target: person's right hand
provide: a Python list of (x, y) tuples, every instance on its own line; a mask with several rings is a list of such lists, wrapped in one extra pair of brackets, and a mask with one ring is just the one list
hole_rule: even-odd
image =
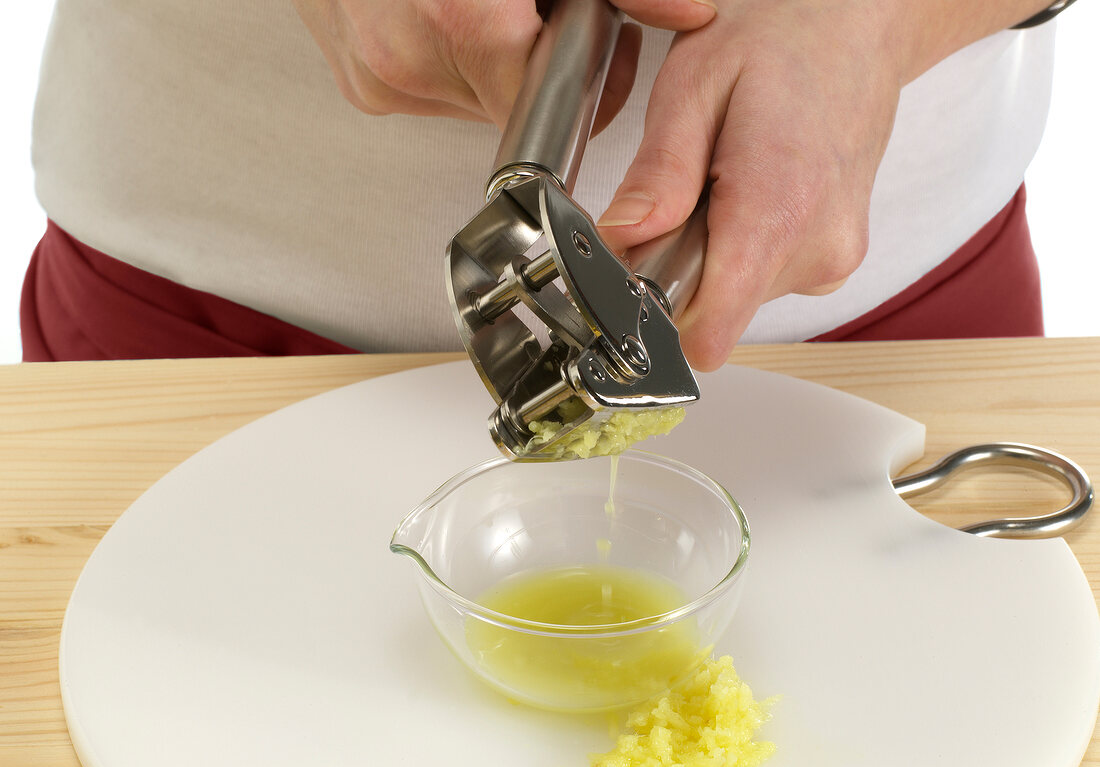
[[(543, 24), (533, 0), (294, 0), (295, 6), (326, 57), (344, 97), (363, 112), (373, 115), (400, 113), (493, 122), (503, 129), (522, 82), (529, 54)], [(624, 104), (633, 84), (642, 32), (636, 25), (624, 25), (611, 65), (596, 119), (595, 131), (606, 125)], [(714, 7), (692, 0), (656, 0), (635, 17), (644, 23), (676, 30), (694, 29), (705, 24), (715, 15)]]

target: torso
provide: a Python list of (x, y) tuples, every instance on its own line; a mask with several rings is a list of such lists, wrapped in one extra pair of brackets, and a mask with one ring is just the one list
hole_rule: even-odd
[[(479, 209), (498, 138), (495, 127), (446, 119), (363, 116), (343, 100), (320, 53), (289, 3), (266, 0), (161, 0), (150, 2), (59, 0), (45, 55), (33, 133), (38, 196), (50, 217), (84, 243), (140, 268), (262, 311), (367, 352), (458, 349), (460, 345), (444, 292), (443, 255), (447, 240)], [(860, 315), (913, 282), (946, 258), (1011, 199), (1039, 142), (1049, 99), (1054, 31), (1047, 25), (1025, 32), (1003, 31), (956, 54), (904, 89), (892, 139), (879, 171), (872, 200), (870, 249), (863, 265), (840, 291), (825, 297), (788, 296), (763, 306), (743, 340), (750, 342), (794, 341), (817, 335)], [(646, 98), (671, 36), (648, 29), (635, 92), (613, 125), (590, 143), (574, 196), (596, 218), (606, 205), (640, 142)]]

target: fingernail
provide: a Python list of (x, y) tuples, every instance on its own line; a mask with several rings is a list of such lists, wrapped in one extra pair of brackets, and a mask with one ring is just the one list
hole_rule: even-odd
[(693, 0), (691, 1), (701, 5), (706, 6), (717, 11), (717, 5), (715, 0)]
[(655, 206), (654, 199), (643, 193), (628, 193), (614, 199), (597, 223), (597, 226), (622, 226), (636, 224), (645, 219), (653, 210)]

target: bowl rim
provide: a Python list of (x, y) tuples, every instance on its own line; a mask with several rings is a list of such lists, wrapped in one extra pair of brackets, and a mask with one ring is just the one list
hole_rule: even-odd
[(730, 588), (747, 563), (751, 542), (749, 524), (742, 507), (720, 483), (699, 470), (678, 460), (647, 451), (630, 449), (614, 457), (659, 464), (684, 472), (720, 497), (727, 503), (741, 530), (741, 538), (738, 554), (732, 566), (717, 583), (701, 595), (674, 610), (621, 623), (585, 625), (554, 624), (515, 617), (488, 608), (454, 590), (440, 578), (416, 550), (396, 541), (406, 521), (431, 507), (440, 499), (471, 479), (493, 469), (515, 463), (502, 456), (493, 457), (458, 472), (434, 491), (401, 521), (390, 543), (391, 552), (409, 557), (415, 561), (428, 584), (445, 599), (481, 620), (501, 627), (538, 635), (556, 637), (615, 637), (663, 628), (694, 614), (717, 599)]

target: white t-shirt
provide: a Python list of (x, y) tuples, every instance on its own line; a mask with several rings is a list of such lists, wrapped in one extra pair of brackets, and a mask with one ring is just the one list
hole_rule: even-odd
[[(287, 0), (95, 0), (58, 0), (46, 47), (35, 114), (33, 151), (38, 197), (49, 216), (78, 240), (134, 266), (262, 311), (366, 352), (460, 349), (444, 286), (444, 249), (450, 239), (483, 204), (483, 188), (500, 137), (495, 127), (448, 119), (362, 115), (343, 99), (319, 50)], [(869, 254), (843, 289), (824, 297), (786, 296), (763, 306), (742, 340), (749, 342), (797, 341), (827, 331), (869, 310), (914, 282), (957, 249), (1013, 196), (1040, 141), (1049, 101), (1053, 56), (1053, 27), (1049, 23), (1029, 31), (1002, 31), (957, 53), (905, 88), (872, 198)], [(647, 29), (635, 92), (612, 126), (589, 144), (574, 196), (596, 218), (604, 210), (639, 144), (647, 95), (672, 36)]]

